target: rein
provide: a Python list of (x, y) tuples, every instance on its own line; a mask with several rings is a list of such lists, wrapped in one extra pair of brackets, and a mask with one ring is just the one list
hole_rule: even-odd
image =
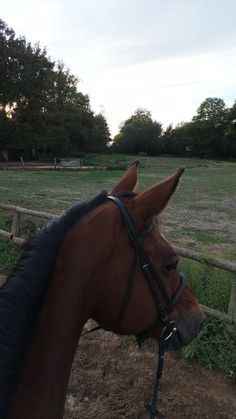
[[(130, 277), (123, 302), (117, 320), (115, 327), (119, 326), (127, 309), (135, 279), (135, 274), (138, 268), (138, 263), (140, 262), (141, 267), (148, 282), (150, 290), (153, 296), (160, 318), (157, 319), (152, 327), (136, 336), (139, 346), (151, 336), (153, 328), (161, 321), (163, 328), (160, 338), (159, 345), (158, 362), (153, 390), (153, 394), (151, 403), (146, 404), (145, 407), (150, 413), (150, 419), (158, 418), (163, 419), (163, 415), (156, 409), (159, 384), (164, 364), (164, 357), (167, 345), (174, 337), (178, 332), (175, 322), (170, 320), (168, 315), (176, 304), (183, 292), (185, 285), (184, 275), (180, 274), (180, 281), (179, 286), (173, 295), (169, 297), (158, 275), (147, 254), (143, 244), (145, 237), (153, 230), (155, 223), (153, 219), (146, 226), (141, 233), (137, 232), (132, 219), (126, 207), (120, 198), (108, 194), (107, 198), (113, 202), (119, 209), (122, 221), (125, 226), (134, 250), (134, 256), (132, 264)], [(82, 335), (90, 333), (104, 327), (98, 326), (82, 334)], [(165, 302), (164, 308), (160, 298), (160, 294)]]

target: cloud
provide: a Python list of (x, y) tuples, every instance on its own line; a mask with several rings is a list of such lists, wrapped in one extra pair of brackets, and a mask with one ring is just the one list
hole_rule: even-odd
[(120, 122), (128, 118), (139, 106), (151, 110), (153, 118), (161, 122), (166, 126), (171, 123), (176, 124), (182, 121), (191, 120), (201, 102), (207, 97), (211, 96), (222, 97), (230, 104), (235, 98), (235, 88), (236, 82), (234, 81), (235, 65), (228, 65), (229, 54), (222, 55), (218, 54), (205, 54), (190, 57), (163, 59), (124, 68), (90, 74), (80, 86), (84, 92), (89, 91), (93, 108), (99, 112), (103, 104), (114, 136), (117, 132)]
[(233, 48), (236, 43), (235, 19), (236, 13), (236, 0), (177, 0), (168, 0), (164, 2), (160, 0), (133, 0), (129, 1), (123, 0), (60, 0), (45, 1), (25, 0), (20, 1), (12, 0), (1, 6), (2, 12), (19, 33), (25, 34), (28, 40), (40, 41), (42, 45), (48, 46), (49, 52), (55, 59), (64, 59), (70, 64), (71, 60), (75, 61), (88, 71), (134, 65), (158, 59), (188, 56)]
[(83, 62), (86, 60), (86, 71), (130, 66), (163, 58), (185, 57), (232, 48), (236, 43), (235, 19), (236, 13), (236, 2), (232, 0), (223, 1), (219, 0), (177, 0), (169, 0), (165, 2), (158, 0), (135, 1), (113, 0), (108, 1), (102, 0), (98, 2), (89, 0), (70, 3), (72, 12), (69, 17), (65, 18), (62, 30), (68, 34), (73, 34), (66, 39), (67, 47), (73, 49), (73, 54), (81, 57)]

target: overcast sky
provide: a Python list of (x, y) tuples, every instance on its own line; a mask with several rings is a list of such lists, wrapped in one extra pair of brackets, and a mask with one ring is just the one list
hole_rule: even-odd
[(130, 116), (138, 108), (146, 108), (152, 112), (153, 118), (165, 125), (190, 120), (201, 102), (207, 97), (219, 97), (225, 100), (227, 105), (231, 105), (236, 98), (236, 0), (36, 0), (12, 0), (8, 2), (1, 2), (1, 18), (20, 35), (25, 35), (27, 41), (40, 42), (41, 46), (46, 46), (49, 56), (54, 60), (62, 60), (80, 80), (78, 88), (84, 93), (89, 93), (92, 109), (96, 112), (102, 111), (108, 121), (113, 136), (118, 132), (119, 124)]

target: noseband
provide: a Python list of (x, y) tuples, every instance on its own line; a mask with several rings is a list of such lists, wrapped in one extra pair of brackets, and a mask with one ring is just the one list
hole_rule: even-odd
[[(147, 280), (156, 305), (159, 316), (152, 327), (136, 336), (139, 344), (152, 335), (152, 332), (156, 325), (160, 322), (162, 323), (163, 327), (159, 343), (159, 350), (158, 363), (153, 393), (152, 402), (144, 406), (150, 412), (150, 419), (157, 417), (161, 419), (163, 418), (162, 414), (156, 408), (159, 382), (161, 377), (164, 363), (164, 356), (167, 344), (174, 336), (178, 331), (174, 321), (169, 320), (169, 314), (180, 298), (184, 290), (185, 284), (184, 276), (180, 273), (179, 280), (180, 280), (179, 285), (174, 294), (170, 297), (166, 291), (161, 280), (156, 271), (147, 254), (143, 243), (144, 239), (153, 229), (155, 225), (153, 218), (142, 231), (141, 233), (137, 232), (132, 219), (126, 207), (120, 198), (109, 195), (108, 198), (119, 208), (122, 221), (126, 229), (133, 247), (135, 251), (132, 265), (130, 278), (124, 299), (121, 307), (116, 326), (120, 325), (126, 311), (132, 291), (136, 271), (138, 267), (138, 259)], [(165, 304), (163, 308), (163, 300)]]

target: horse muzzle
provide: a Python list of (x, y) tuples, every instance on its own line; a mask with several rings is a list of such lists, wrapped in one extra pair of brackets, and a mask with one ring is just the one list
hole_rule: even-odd
[(178, 350), (183, 346), (185, 346), (191, 343), (198, 335), (200, 331), (203, 327), (204, 321), (204, 316), (202, 315), (201, 317), (192, 319), (187, 322), (183, 320), (175, 320), (175, 324), (177, 329), (177, 331), (170, 340), (167, 344), (167, 349), (176, 351)]

